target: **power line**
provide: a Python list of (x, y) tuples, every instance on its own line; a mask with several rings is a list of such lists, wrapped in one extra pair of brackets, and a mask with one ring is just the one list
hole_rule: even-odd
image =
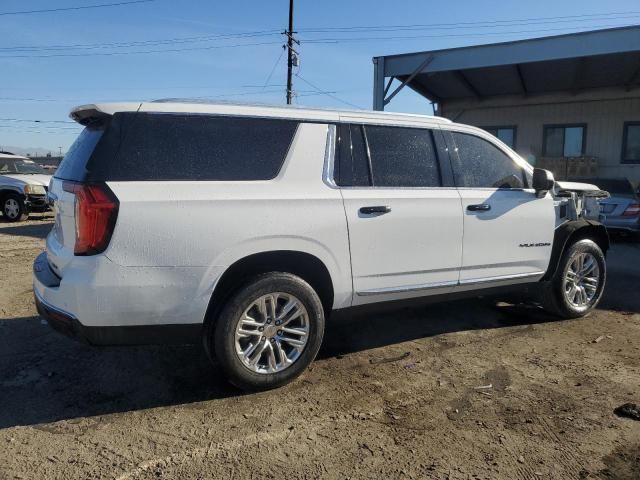
[[(340, 37), (312, 38), (307, 40), (301, 39), (302, 42), (308, 44), (336, 44), (346, 42), (371, 41), (382, 40), (406, 40), (426, 38), (463, 37), (476, 37), (509, 35), (532, 34), (556, 31), (560, 31), (570, 33), (576, 33), (583, 31), (583, 27), (576, 27), (572, 28), (562, 28), (535, 30), (496, 32), (471, 33), (463, 34), (443, 34), (421, 35), (387, 36), (365, 37)], [(598, 29), (612, 27), (628, 27), (637, 26), (637, 24), (626, 24), (624, 25), (601, 25), (592, 27)]]
[(344, 100), (338, 97), (327, 91), (323, 90), (317, 86), (300, 76), (300, 75), (296, 74), (296, 77), (302, 81), (316, 90), (316, 91), (342, 103), (359, 109), (363, 108), (359, 106)]
[(142, 46), (148, 46), (181, 43), (189, 43), (219, 40), (250, 38), (264, 36), (271, 36), (280, 35), (279, 30), (266, 30), (262, 31), (222, 34), (218, 34), (184, 37), (180, 37), (152, 40), (146, 40), (123, 42), (99, 43), (72, 44), (56, 45), (29, 45), (4, 47), (0, 47), (0, 51), (23, 51), (27, 52), (34, 51), (53, 51), (60, 50), (112, 48), (124, 48)]
[(124, 1), (112, 3), (88, 5), (71, 7), (65, 7), (22, 11), (0, 12), (0, 16), (33, 14), (48, 13), (68, 11), (91, 9), (120, 6), (153, 2), (156, 0), (130, 0), (128, 1)]
[(639, 15), (640, 11), (631, 11), (629, 12), (617, 12), (561, 16), (547, 17), (538, 17), (518, 19), (494, 20), (470, 22), (441, 23), (425, 24), (393, 25), (380, 25), (358, 26), (336, 27), (325, 27), (307, 28), (300, 29), (300, 32), (327, 32), (354, 31), (363, 30), (367, 31), (379, 29), (395, 29), (399, 30), (416, 28), (420, 29), (425, 28), (450, 27), (477, 26), (485, 25), (488, 26), (501, 26), (501, 24), (508, 24), (506, 26), (514, 26), (510, 24), (526, 22), (529, 24), (542, 23), (558, 23), (578, 21), (591, 21), (600, 19), (607, 20), (612, 20), (618, 18), (602, 18), (605, 17), (617, 17), (626, 18), (630, 15)]
[(280, 42), (257, 42), (255, 43), (249, 43), (225, 45), (212, 45), (208, 46), (170, 49), (147, 50), (139, 51), (107, 52), (77, 53), (73, 53), (26, 55), (0, 55), (0, 58), (41, 58), (64, 57), (76, 57), (99, 56), (110, 56), (129, 55), (178, 52), (210, 50), (214, 49), (247, 47), (256, 46), (280, 44)]
[(263, 86), (262, 87), (263, 91), (266, 88), (282, 58), (287, 48), (283, 46), (283, 48), (281, 52), (271, 70)]

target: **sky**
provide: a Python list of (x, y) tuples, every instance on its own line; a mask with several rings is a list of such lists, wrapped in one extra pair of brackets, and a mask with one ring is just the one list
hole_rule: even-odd
[[(288, 0), (134, 0), (1, 0), (0, 11), (0, 149), (50, 150), (53, 154), (66, 151), (81, 129), (67, 117), (73, 106), (104, 101), (149, 100), (163, 98), (194, 98), (280, 104), (285, 102), (286, 58), (282, 46), (288, 18)], [(432, 1), (428, 0), (295, 0), (294, 27), (299, 39), (299, 63), (294, 76), (295, 103), (313, 107), (372, 108), (373, 56), (491, 43), (640, 23), (640, 4), (635, 0), (540, 0), (533, 2), (498, 0), (477, 1), (465, 0)], [(432, 114), (430, 103), (410, 90), (405, 89), (385, 108), (392, 111)]]

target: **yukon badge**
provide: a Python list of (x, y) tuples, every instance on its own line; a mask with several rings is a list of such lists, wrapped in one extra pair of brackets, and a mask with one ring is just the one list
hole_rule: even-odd
[(551, 243), (547, 242), (542, 242), (538, 243), (521, 243), (518, 247), (525, 248), (538, 247), (542, 247), (551, 246)]

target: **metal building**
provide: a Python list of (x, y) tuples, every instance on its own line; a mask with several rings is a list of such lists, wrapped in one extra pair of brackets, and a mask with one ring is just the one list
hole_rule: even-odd
[(635, 183), (640, 182), (640, 26), (635, 26), (477, 46), (374, 57), (374, 110), (382, 110), (403, 87), (407, 86), (431, 102), (437, 115), (484, 128), (497, 136), (534, 164), (553, 170), (558, 177), (585, 176), (627, 177)]

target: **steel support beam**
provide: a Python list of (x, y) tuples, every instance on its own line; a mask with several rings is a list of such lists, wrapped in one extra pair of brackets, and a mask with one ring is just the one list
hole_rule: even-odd
[(426, 67), (433, 61), (434, 56), (430, 55), (420, 64), (418, 68), (414, 71), (387, 97), (383, 99), (383, 106), (386, 105), (417, 75), (423, 72)]
[(381, 111), (384, 110), (384, 98), (385, 94), (384, 87), (384, 80), (385, 76), (384, 69), (384, 57), (374, 57), (373, 60), (374, 67), (373, 96), (373, 110)]
[(528, 91), (522, 70), (520, 64), (516, 64), (515, 67), (520, 86), (522, 91), (523, 95), (527, 95)]
[(481, 96), (474, 85), (470, 81), (467, 76), (462, 71), (458, 70), (453, 72), (455, 76), (465, 87), (473, 96), (479, 99)]

